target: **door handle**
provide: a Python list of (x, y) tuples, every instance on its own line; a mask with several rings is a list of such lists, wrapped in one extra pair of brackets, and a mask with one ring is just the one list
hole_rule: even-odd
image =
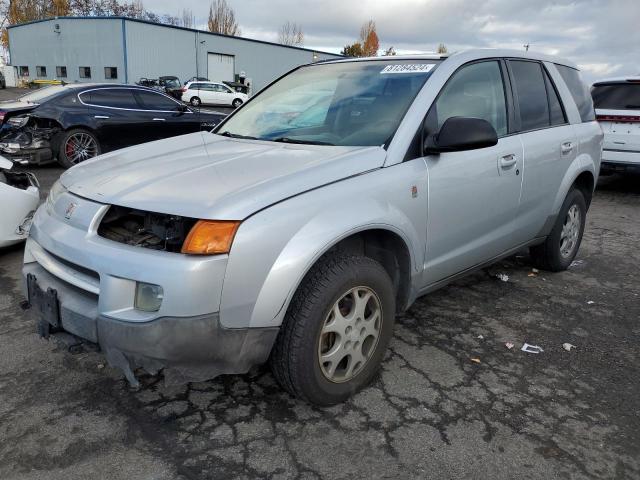
[(151, 120), (156, 121), (167, 121), (163, 118), (154, 118)]
[(97, 119), (107, 119), (111, 118), (109, 116), (101, 115), (95, 115), (94, 118)]
[(500, 166), (503, 168), (509, 168), (516, 164), (517, 160), (517, 159), (515, 154), (509, 154), (501, 157), (500, 158)]
[(561, 153), (564, 155), (569, 154), (573, 149), (573, 143), (571, 142), (566, 142), (561, 145)]

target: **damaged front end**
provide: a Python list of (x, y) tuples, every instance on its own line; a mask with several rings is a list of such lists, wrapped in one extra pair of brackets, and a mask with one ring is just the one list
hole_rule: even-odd
[(25, 240), (28, 235), (33, 215), (39, 203), (39, 183), (33, 174), (25, 172), (12, 172), (13, 162), (0, 156), (0, 203), (3, 207), (0, 211), (0, 248)]
[(54, 123), (31, 115), (23, 115), (8, 119), (5, 127), (0, 135), (0, 154), (5, 156), (20, 164), (42, 164), (50, 162), (54, 159), (53, 137), (61, 130)]

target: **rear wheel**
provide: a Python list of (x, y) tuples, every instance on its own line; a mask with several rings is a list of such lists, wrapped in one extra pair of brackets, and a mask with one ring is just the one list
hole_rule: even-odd
[(242, 100), (237, 98), (233, 100), (232, 105), (235, 109), (236, 108), (240, 107), (243, 103), (243, 101)]
[(64, 133), (61, 139), (58, 154), (58, 161), (64, 168), (69, 168), (77, 164), (101, 154), (101, 148), (97, 137), (90, 131), (83, 129), (73, 129)]
[(197, 107), (201, 105), (201, 100), (199, 97), (195, 96), (190, 99), (190, 104), (195, 107)]
[(382, 265), (372, 259), (363, 256), (340, 254), (331, 254), (322, 258), (312, 269), (295, 295), (286, 315), (271, 356), (270, 362), (273, 373), (280, 385), (291, 394), (316, 405), (329, 405), (342, 402), (370, 382), (377, 372), (392, 334), (395, 312), (395, 297), (392, 281)]
[(530, 254), (535, 265), (545, 270), (556, 271), (566, 270), (574, 259), (577, 254), (582, 238), (585, 225), (587, 208), (584, 196), (579, 189), (574, 188), (568, 194), (560, 210), (554, 227), (544, 243), (530, 248)]

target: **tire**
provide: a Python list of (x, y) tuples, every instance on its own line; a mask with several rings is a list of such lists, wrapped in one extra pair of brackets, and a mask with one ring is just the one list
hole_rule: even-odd
[(232, 103), (232, 106), (237, 109), (239, 107), (243, 104), (243, 101), (240, 99), (234, 99)]
[(201, 100), (199, 97), (195, 96), (190, 99), (190, 104), (195, 107), (197, 107), (201, 105)]
[[(553, 228), (544, 243), (530, 248), (530, 254), (535, 265), (539, 268), (554, 272), (563, 271), (569, 268), (579, 249), (583, 234), (585, 225), (587, 208), (583, 193), (578, 188), (573, 188), (568, 194), (560, 210)], [(571, 218), (577, 218), (580, 224), (570, 222)]]
[[(395, 297), (393, 283), (381, 264), (367, 257), (342, 253), (333, 253), (321, 258), (307, 275), (292, 300), (271, 353), (270, 364), (273, 374), (280, 385), (291, 394), (313, 404), (323, 406), (340, 403), (368, 384), (377, 373), (392, 334), (395, 314)], [(350, 330), (342, 329), (343, 335), (326, 332), (340, 324), (352, 326)], [(326, 359), (335, 356), (334, 361), (321, 363), (321, 358)], [(362, 361), (354, 361), (357, 354)], [(377, 326), (377, 338), (373, 337)], [(362, 318), (358, 315), (358, 311), (363, 312)]]
[[(100, 144), (96, 136), (88, 130), (79, 128), (69, 130), (64, 133), (59, 140), (58, 147), (58, 154), (57, 158), (60, 165), (65, 168), (69, 168), (77, 164), (101, 154), (101, 149)], [(74, 151), (74, 148), (82, 150), (82, 152)]]

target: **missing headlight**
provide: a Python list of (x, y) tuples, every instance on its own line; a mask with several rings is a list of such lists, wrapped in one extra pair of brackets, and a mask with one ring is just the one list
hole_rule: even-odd
[(149, 212), (116, 206), (111, 206), (99, 226), (98, 235), (104, 238), (121, 243), (155, 250), (179, 253), (187, 235), (195, 223), (197, 219), (172, 215)]

